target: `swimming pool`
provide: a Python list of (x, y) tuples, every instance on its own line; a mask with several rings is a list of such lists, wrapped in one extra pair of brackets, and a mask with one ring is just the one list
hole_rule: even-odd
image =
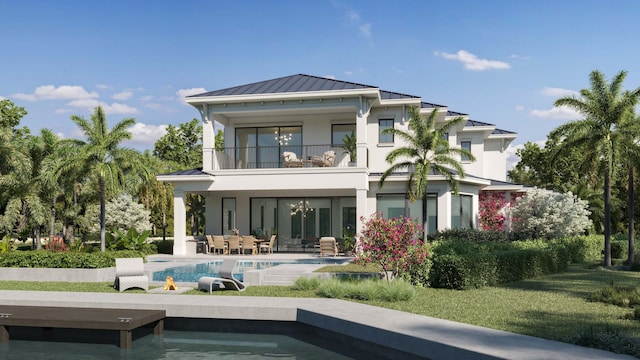
[[(203, 263), (197, 263), (167, 268), (161, 271), (155, 271), (152, 276), (152, 281), (165, 281), (167, 276), (172, 276), (175, 282), (197, 282), (199, 278), (204, 276), (215, 277), (219, 276), (218, 270), (223, 260), (216, 260)], [(245, 271), (260, 270), (284, 264), (340, 264), (349, 260), (332, 258), (313, 258), (315, 259), (277, 260), (237, 260), (234, 270), (234, 275), (238, 280), (243, 281)]]
[(285, 335), (229, 333), (177, 331), (167, 330), (162, 336), (147, 335), (135, 340), (131, 349), (123, 350), (112, 344), (101, 344), (76, 342), (42, 341), (11, 340), (10, 344), (0, 345), (0, 358), (10, 360), (17, 359), (81, 359), (86, 360), (119, 359), (174, 359), (178, 360), (189, 359), (346, 359), (353, 358)]

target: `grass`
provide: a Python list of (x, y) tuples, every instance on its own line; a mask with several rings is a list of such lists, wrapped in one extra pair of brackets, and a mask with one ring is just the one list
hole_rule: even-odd
[[(567, 272), (513, 283), (501, 286), (462, 291), (425, 288), (418, 288), (410, 300), (391, 302), (375, 300), (357, 302), (413, 313), (550, 339), (565, 341), (581, 333), (596, 333), (608, 330), (616, 330), (631, 336), (640, 336), (640, 321), (628, 319), (631, 309), (589, 300), (593, 293), (608, 286), (635, 286), (640, 283), (640, 273), (604, 270), (583, 265), (571, 265)], [(118, 292), (108, 283), (67, 283), (2, 281), (0, 285), (0, 290), (76, 291), (81, 292)], [(316, 289), (295, 290), (291, 287), (269, 286), (250, 286), (245, 292), (222, 291), (210, 295), (195, 289), (184, 294), (207, 296), (256, 296), (279, 297), (318, 297)], [(128, 289), (127, 293), (139, 291)], [(344, 270), (346, 266), (339, 266), (340, 270)]]

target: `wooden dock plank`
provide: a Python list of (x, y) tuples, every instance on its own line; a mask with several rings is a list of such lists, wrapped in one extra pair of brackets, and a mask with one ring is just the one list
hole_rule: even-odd
[(164, 327), (165, 310), (114, 309), (102, 309), (67, 307), (14, 306), (6, 306), (0, 305), (0, 342), (8, 342), (10, 337), (7, 326), (40, 327), (44, 329), (49, 328), (63, 328), (109, 330), (115, 330), (120, 332), (120, 348), (130, 348), (132, 341), (131, 330), (154, 323), (154, 335), (162, 335)]

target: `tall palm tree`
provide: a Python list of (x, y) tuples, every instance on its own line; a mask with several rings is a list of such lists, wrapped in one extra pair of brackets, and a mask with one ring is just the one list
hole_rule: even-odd
[[(438, 109), (434, 109), (425, 120), (417, 107), (409, 107), (409, 131), (393, 128), (384, 129), (383, 134), (390, 134), (402, 140), (407, 145), (391, 150), (385, 159), (391, 166), (384, 172), (380, 179), (379, 187), (382, 188), (388, 177), (395, 173), (408, 171), (409, 175), (406, 184), (406, 192), (411, 203), (417, 199), (423, 199), (423, 213), (426, 213), (426, 190), (429, 176), (433, 171), (445, 177), (456, 194), (459, 188), (458, 179), (465, 177), (465, 171), (459, 159), (463, 156), (474, 162), (476, 158), (466, 149), (450, 147), (448, 140), (445, 136), (453, 127), (464, 124), (464, 118), (458, 117), (448, 120), (441, 124), (437, 124)], [(425, 215), (423, 225), (426, 230), (426, 217)]]
[(555, 106), (565, 106), (573, 109), (585, 117), (584, 119), (572, 121), (558, 127), (554, 132), (563, 136), (562, 149), (582, 149), (584, 156), (584, 163), (589, 163), (601, 170), (604, 176), (603, 194), (604, 200), (604, 267), (611, 267), (611, 181), (616, 154), (621, 138), (619, 130), (626, 116), (632, 113), (640, 97), (640, 87), (630, 91), (622, 91), (622, 84), (628, 72), (622, 71), (615, 75), (609, 84), (601, 72), (594, 70), (589, 75), (591, 89), (581, 89), (580, 97), (572, 96), (563, 97), (555, 101)]
[(623, 163), (623, 167), (626, 172), (627, 184), (627, 203), (628, 237), (628, 254), (627, 263), (630, 264), (634, 261), (635, 224), (635, 209), (634, 205), (635, 193), (635, 175), (640, 166), (640, 117), (636, 117), (635, 112), (630, 112), (623, 120), (618, 129), (620, 143), (619, 150), (620, 154), (619, 158)]
[(99, 106), (94, 109), (90, 121), (75, 115), (70, 118), (80, 127), (87, 140), (72, 139), (64, 141), (65, 154), (53, 170), (54, 178), (58, 178), (68, 173), (77, 173), (76, 169), (82, 169), (87, 178), (82, 183), (86, 183), (93, 179), (98, 187), (100, 202), (100, 241), (101, 251), (105, 252), (105, 237), (106, 233), (105, 222), (105, 207), (107, 199), (107, 193), (116, 195), (123, 186), (128, 173), (135, 172), (140, 176), (147, 178), (151, 176), (150, 170), (145, 163), (142, 154), (132, 149), (120, 147), (121, 141), (132, 138), (128, 129), (135, 124), (135, 119), (131, 118), (122, 120), (109, 129), (103, 108)]

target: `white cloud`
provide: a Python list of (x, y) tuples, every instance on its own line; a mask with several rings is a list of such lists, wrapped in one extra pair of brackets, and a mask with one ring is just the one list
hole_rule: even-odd
[(526, 108), (522, 105), (516, 105), (515, 108), (516, 111), (522, 111)]
[(471, 53), (464, 50), (461, 50), (456, 53), (452, 54), (444, 52), (440, 52), (436, 51), (434, 55), (442, 57), (446, 59), (459, 61), (463, 63), (465, 69), (470, 70), (477, 71), (481, 71), (493, 69), (510, 69), (510, 64), (505, 62), (495, 60), (481, 59), (475, 55)]
[(353, 72), (351, 71), (345, 71), (344, 73), (346, 74), (344, 75), (351, 76), (353, 75)]
[(326, 75), (322, 77), (325, 77), (323, 78), (333, 79), (335, 80), (336, 79), (335, 75)]
[(97, 86), (96, 84), (96, 88), (103, 90), (104, 89), (108, 89), (109, 87), (108, 85), (104, 84), (98, 84)]
[(94, 92), (89, 93), (81, 86), (64, 85), (62, 86), (56, 87), (52, 85), (45, 85), (37, 87), (33, 94), (16, 93), (12, 96), (18, 99), (31, 101), (42, 100), (57, 100), (80, 99), (91, 99), (98, 98), (98, 94)]
[(509, 57), (516, 60), (522, 59), (520, 60), (530, 60), (530, 57), (528, 56), (522, 56), (515, 54), (513, 54)]
[(363, 21), (358, 13), (354, 11), (347, 11), (347, 17), (351, 25), (353, 25), (357, 28), (360, 35), (369, 40), (371, 40), (372, 36), (372, 24)]
[(534, 109), (530, 111), (530, 115), (541, 118), (551, 119), (572, 120), (582, 118), (581, 114), (574, 110), (565, 106), (561, 106), (548, 109)]
[(139, 99), (142, 101), (150, 101), (155, 97), (151, 95), (146, 95), (148, 96), (144, 96)]
[(119, 93), (118, 93), (111, 96), (113, 99), (122, 101), (127, 100), (133, 96), (133, 92), (131, 91), (124, 91)]
[(150, 125), (139, 122), (136, 122), (129, 130), (132, 135), (132, 139), (126, 142), (129, 143), (139, 145), (153, 145), (159, 138), (163, 136), (166, 132), (167, 125)]
[(562, 97), (571, 96), (580, 97), (580, 93), (576, 91), (560, 88), (549, 87), (545, 87), (539, 92), (543, 95), (553, 97)]
[(68, 103), (67, 106), (93, 111), (94, 108), (101, 105), (106, 114), (136, 114), (140, 112), (135, 108), (125, 104), (115, 103), (110, 104), (100, 101), (93, 99), (84, 99), (80, 100), (75, 100)]
[(5, 100), (8, 99), (2, 96), (0, 96), (0, 102), (1, 100)]
[(178, 100), (183, 103), (186, 104), (185, 99), (185, 97), (193, 95), (201, 94), (206, 92), (206, 88), (191, 88), (189, 89), (179, 89), (176, 93), (178, 97)]

